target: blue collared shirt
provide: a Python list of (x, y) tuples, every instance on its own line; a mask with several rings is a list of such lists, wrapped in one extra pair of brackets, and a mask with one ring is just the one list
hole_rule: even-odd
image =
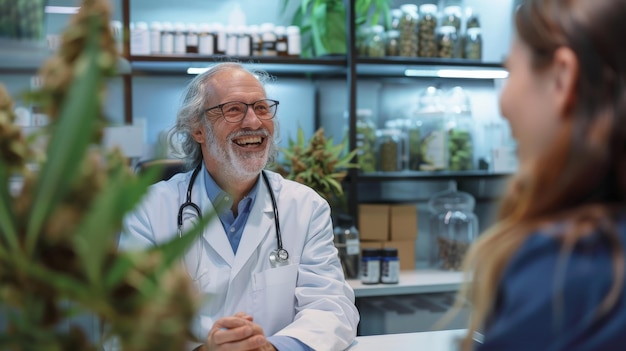
[[(207, 172), (205, 179), (205, 188), (208, 196), (212, 203), (220, 203), (224, 204), (224, 209), (218, 213), (218, 215), (225, 231), (234, 253), (236, 254), (243, 232), (246, 223), (258, 192), (258, 180), (248, 194), (242, 199), (238, 205), (238, 215), (236, 219), (231, 209), (233, 204), (233, 196), (227, 193), (217, 185), (211, 175)], [(268, 341), (273, 344), (278, 351), (313, 351), (313, 349), (296, 339), (288, 336), (267, 336)]]

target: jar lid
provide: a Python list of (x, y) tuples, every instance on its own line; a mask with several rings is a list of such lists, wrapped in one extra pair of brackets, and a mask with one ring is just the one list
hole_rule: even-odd
[(451, 6), (446, 6), (443, 11), (445, 15), (453, 15), (460, 16), (461, 14), (461, 7), (457, 5), (449, 5)]
[(451, 34), (456, 32), (456, 27), (452, 26), (441, 26), (439, 30), (441, 34)]
[(372, 248), (363, 248), (362, 251), (362, 256), (365, 257), (379, 257), (380, 255), (381, 250), (380, 249)]
[(436, 14), (438, 10), (438, 9), (437, 5), (433, 4), (424, 4), (419, 7), (420, 14), (421, 13), (425, 13)]
[(418, 6), (415, 4), (404, 4), (400, 6), (401, 11), (406, 12), (412, 12), (417, 13), (418, 9)]
[(469, 212), (473, 211), (475, 204), (475, 198), (470, 194), (465, 192), (446, 190), (447, 191), (439, 192), (431, 197), (428, 204), (432, 213), (437, 213), (446, 212), (454, 210)]
[(398, 256), (398, 252), (397, 248), (390, 247), (386, 247), (381, 250), (380, 251), (381, 256), (386, 257), (396, 257)]

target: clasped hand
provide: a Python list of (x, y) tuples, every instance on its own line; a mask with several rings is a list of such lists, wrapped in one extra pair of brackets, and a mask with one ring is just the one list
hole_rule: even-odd
[(205, 346), (200, 350), (207, 351), (276, 351), (274, 346), (268, 342), (263, 330), (258, 324), (254, 323), (252, 317), (244, 313), (240, 312), (232, 316), (221, 318), (216, 321), (208, 334)]

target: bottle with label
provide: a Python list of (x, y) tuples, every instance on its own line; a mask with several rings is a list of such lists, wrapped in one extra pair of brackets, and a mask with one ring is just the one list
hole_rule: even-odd
[(288, 56), (296, 58), (300, 57), (301, 53), (301, 45), (300, 28), (297, 26), (288, 26), (287, 29), (288, 52)]
[(237, 56), (238, 54), (237, 50), (238, 46), (238, 35), (237, 30), (232, 26), (230, 25), (226, 27), (226, 50), (225, 54), (228, 56)]
[(133, 25), (131, 23), (130, 49), (131, 55), (149, 55), (151, 51), (150, 46), (150, 35), (147, 22), (138, 22)]
[(445, 119), (441, 90), (431, 85), (423, 91), (419, 97), (419, 104), (415, 119), (420, 128), (419, 134), (421, 139), (420, 142), (420, 170), (427, 171), (445, 170), (447, 167), (447, 159)]
[(174, 28), (171, 22), (163, 22), (162, 26), (161, 41), (161, 53), (166, 54), (173, 54), (174, 50)]
[(212, 31), (211, 26), (207, 23), (202, 23), (199, 25), (198, 40), (198, 53), (201, 55), (214, 55), (214, 35)]
[(334, 229), (334, 244), (338, 251), (339, 256), (344, 273), (345, 279), (357, 279), (359, 272), (360, 254), (359, 233), (355, 226), (351, 216), (344, 214), (337, 215), (337, 224)]
[(372, 248), (365, 248), (362, 250), (361, 267), (361, 282), (364, 284), (375, 284), (379, 283), (380, 279), (380, 250)]
[(214, 23), (214, 34), (215, 32), (214, 39), (215, 37), (214, 44), (215, 44), (214, 49), (214, 54), (219, 55), (226, 55), (227, 40), (226, 33), (226, 28), (220, 23)]
[(249, 31), (247, 27), (243, 26), (239, 26), (236, 30), (238, 36), (237, 47), (237, 55), (245, 57), (247, 56), (251, 56), (252, 52), (252, 39)]
[(381, 263), (380, 282), (387, 284), (397, 284), (399, 281), (399, 275), (400, 269), (398, 252), (397, 248), (392, 248), (388, 247), (381, 250)]
[(276, 48), (276, 35), (274, 32), (274, 25), (271, 23), (264, 23), (261, 25), (262, 47), (262, 56), (268, 56), (272, 57), (277, 55)]
[[(30, 106), (31, 110), (31, 117), (30, 121), (33, 126), (45, 126), (49, 124), (49, 117), (43, 109), (42, 107), (35, 103)], [(30, 90), (34, 92), (38, 91), (42, 88), (43, 82), (42, 78), (39, 76), (32, 76), (30, 82)]]
[(274, 31), (276, 35), (276, 48), (277, 56), (285, 57), (288, 56), (288, 41), (286, 32), (286, 28), (283, 26), (276, 26)]
[(198, 37), (198, 28), (196, 24), (194, 23), (191, 23), (187, 24), (186, 47), (186, 53), (197, 54), (199, 49), (198, 48), (199, 43), (198, 42), (199, 38)]
[(161, 54), (161, 42), (162, 26), (161, 22), (154, 21), (150, 23), (150, 54)]
[(174, 41), (174, 54), (186, 54), (186, 25), (182, 22), (177, 22), (174, 26), (174, 35), (173, 33)]
[(251, 25), (248, 27), (248, 31), (250, 35), (251, 40), (252, 50), (251, 52), (252, 56), (262, 56), (261, 37), (260, 30), (258, 25)]

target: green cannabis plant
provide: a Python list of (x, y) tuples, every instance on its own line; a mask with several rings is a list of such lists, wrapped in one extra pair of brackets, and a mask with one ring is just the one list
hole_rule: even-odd
[(347, 174), (347, 169), (359, 167), (352, 161), (358, 150), (345, 153), (347, 140), (335, 145), (332, 138), (326, 138), (323, 128), (319, 128), (313, 135), (307, 143), (303, 130), (299, 127), (296, 140), (289, 138), (288, 148), (280, 148), (283, 157), (276, 166), (276, 170), (286, 178), (309, 186), (329, 202), (332, 209), (345, 210), (345, 197), (341, 183)]
[[(117, 239), (123, 217), (137, 205), (157, 177), (158, 169), (138, 177), (129, 170), (125, 156), (118, 151), (106, 151), (100, 143), (107, 120), (102, 111), (106, 79), (114, 74), (118, 55), (109, 27), (110, 8), (108, 0), (84, 0), (63, 35), (60, 50), (41, 67), (42, 87), (28, 97), (46, 110), (50, 120), (49, 126), (43, 129), (37, 143), (27, 139), (14, 123), (13, 102), (6, 89), (0, 85), (0, 350), (101, 350), (104, 342), (114, 337), (123, 351), (182, 350), (190, 335), (189, 325), (201, 301), (188, 275), (180, 265), (180, 258), (214, 215), (208, 213), (201, 222), (182, 237), (147, 250), (122, 252), (117, 250)], [(90, 317), (105, 324), (104, 334), (94, 339), (76, 319)], [(18, 179), (21, 186), (13, 186)]]

